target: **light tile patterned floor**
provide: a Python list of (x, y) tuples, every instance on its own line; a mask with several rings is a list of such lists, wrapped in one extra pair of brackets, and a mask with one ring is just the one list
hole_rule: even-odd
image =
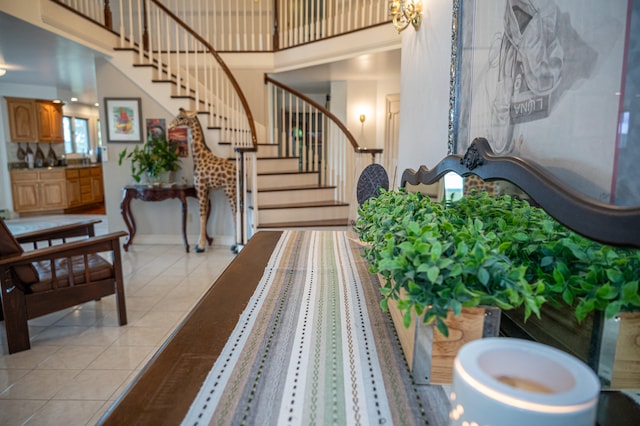
[[(183, 245), (146, 245), (133, 244), (126, 253), (122, 250), (128, 320), (128, 326), (118, 327), (114, 296), (29, 321), (32, 345), (32, 350), (8, 355), (4, 326), (0, 322), (0, 425), (94, 425), (154, 354), (234, 257), (228, 246), (212, 246), (203, 254), (185, 253)], [(95, 231), (99, 234), (107, 232), (102, 223)], [(30, 219), (24, 222), (39, 223), (39, 219)], [(46, 217), (53, 222), (61, 218)], [(24, 223), (13, 223), (16, 228)], [(60, 220), (67, 221), (70, 217), (66, 216)]]

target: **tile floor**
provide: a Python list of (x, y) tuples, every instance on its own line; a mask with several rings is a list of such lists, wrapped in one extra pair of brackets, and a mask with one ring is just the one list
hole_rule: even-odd
[[(154, 354), (234, 257), (229, 247), (213, 246), (203, 254), (185, 253), (183, 245), (133, 245), (126, 252), (122, 251), (128, 321), (126, 326), (118, 327), (114, 296), (29, 321), (32, 350), (8, 355), (4, 326), (0, 324), (0, 425), (94, 425)], [(97, 234), (106, 233), (106, 226), (98, 225)]]

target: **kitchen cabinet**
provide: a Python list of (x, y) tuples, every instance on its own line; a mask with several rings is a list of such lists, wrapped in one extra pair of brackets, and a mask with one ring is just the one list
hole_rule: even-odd
[(68, 208), (79, 207), (82, 203), (80, 193), (80, 185), (79, 170), (81, 169), (75, 168), (70, 168), (65, 170), (66, 180), (67, 196)]
[(26, 170), (15, 170), (11, 171), (13, 204), (15, 212), (34, 212), (63, 209), (67, 207), (67, 199), (66, 182), (64, 170), (55, 170), (49, 169), (37, 170), (30, 169)]
[(64, 143), (62, 104), (44, 100), (35, 100), (38, 131), (38, 142)]
[(88, 205), (104, 202), (104, 194), (102, 172), (102, 166), (37, 169), (20, 169), (11, 171), (13, 206), (14, 211), (18, 213), (27, 213), (60, 210), (65, 211)]
[(8, 112), (11, 142), (37, 142), (60, 143), (64, 143), (63, 120), (63, 115), (62, 104), (57, 103), (47, 100), (39, 100), (23, 98), (12, 98), (8, 97), (6, 99)]
[(33, 142), (37, 140), (36, 117), (35, 104), (32, 99), (16, 98), (11, 98), (7, 97), (6, 100), (8, 112), (10, 133), (11, 142)]

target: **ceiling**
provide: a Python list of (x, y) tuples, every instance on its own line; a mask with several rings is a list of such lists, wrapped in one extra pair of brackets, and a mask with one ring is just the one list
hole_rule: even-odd
[[(0, 12), (0, 66), (7, 69), (6, 75), (0, 77), (0, 83), (8, 83), (57, 87), (58, 97), (66, 103), (73, 97), (78, 98), (78, 102), (92, 105), (98, 101), (96, 88), (95, 59), (102, 54), (4, 13)], [(293, 71), (271, 74), (275, 79), (304, 93), (330, 93), (330, 81), (351, 79), (364, 80), (382, 80), (400, 76), (400, 50), (388, 51), (364, 55), (334, 63), (318, 65)]]
[(93, 105), (97, 100), (95, 69), (95, 57), (101, 54), (74, 42), (54, 34), (9, 15), (0, 12), (0, 67), (7, 68), (7, 73), (0, 79), (0, 83), (8, 83), (57, 87), (59, 96), (64, 102), (69, 102), (71, 97), (77, 97), (79, 102)]

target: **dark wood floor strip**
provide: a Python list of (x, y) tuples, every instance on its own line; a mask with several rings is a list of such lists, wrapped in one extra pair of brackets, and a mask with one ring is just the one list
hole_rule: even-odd
[(179, 424), (183, 419), (205, 378), (229, 337), (261, 278), (265, 267), (281, 235), (281, 231), (262, 231), (255, 234), (248, 243), (203, 297), (183, 323), (140, 374), (134, 382), (106, 413), (100, 423), (105, 425), (144, 424)]

